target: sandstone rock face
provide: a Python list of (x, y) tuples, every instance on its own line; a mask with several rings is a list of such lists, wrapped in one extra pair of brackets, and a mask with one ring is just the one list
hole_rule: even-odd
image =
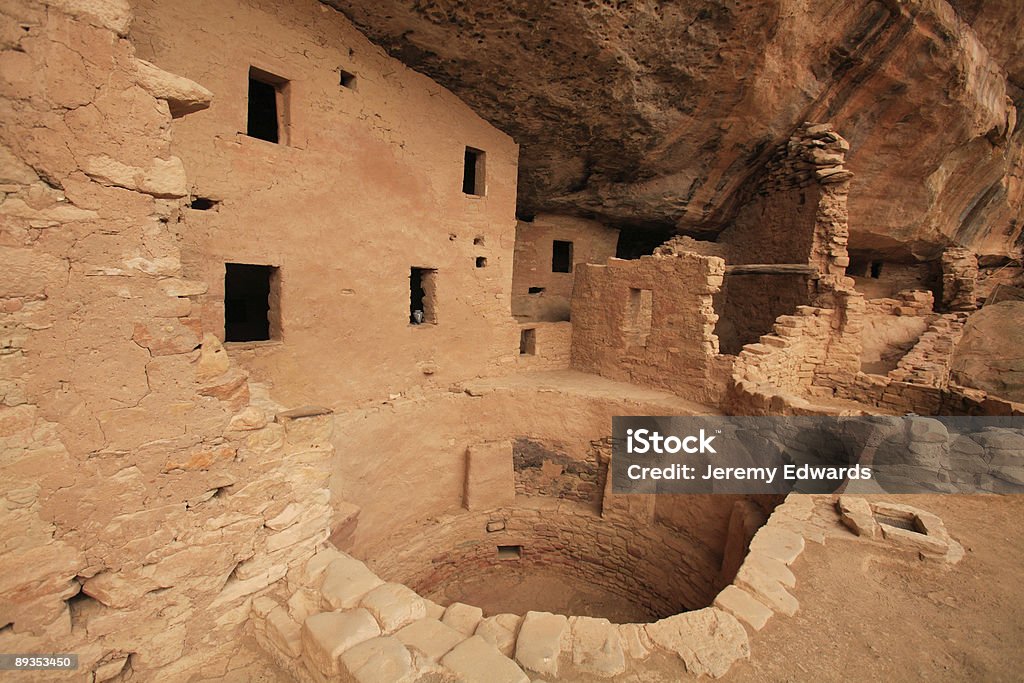
[(951, 240), (987, 253), (1004, 253), (1020, 235), (1023, 185), (1019, 182), (1024, 137), (1016, 127), (1015, 101), (1024, 82), (1019, 30), (1024, 12), (1019, 2), (966, 0), (901, 3), (858, 0), (840, 5), (782, 0), (742, 4), (726, 1), (678, 4), (488, 1), (456, 4), (402, 0), (387, 2), (327, 0), (401, 60), (445, 85), (521, 144), (519, 209), (527, 214), (540, 210), (593, 215), (617, 226), (656, 225), (713, 233), (723, 228), (770, 150), (803, 121), (831, 121), (851, 145), (847, 166), (855, 175), (850, 192), (851, 248), (934, 257)]
[(1000, 303), (987, 306), (970, 317), (965, 326), (963, 335), (954, 353), (951, 370), (951, 379), (959, 384), (980, 389), (1012, 401), (1024, 401), (1024, 347), (1021, 343), (1021, 331), (1024, 326), (1024, 301), (1005, 301)]

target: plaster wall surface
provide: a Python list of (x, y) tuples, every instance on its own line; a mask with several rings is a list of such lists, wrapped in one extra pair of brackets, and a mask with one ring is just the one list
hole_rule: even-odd
[[(615, 255), (619, 231), (594, 221), (570, 216), (539, 214), (532, 222), (517, 222), (515, 257), (512, 287), (513, 298), (512, 305), (513, 314), (524, 320), (549, 321), (567, 321), (570, 317), (570, 306), (577, 263), (601, 264)], [(554, 240), (572, 243), (570, 272), (554, 272), (552, 266)], [(531, 288), (544, 290), (531, 293)]]
[[(219, 202), (210, 210), (183, 209), (178, 221), (184, 271), (211, 284), (199, 301), (202, 329), (220, 336), (224, 333), (224, 263), (268, 264), (279, 268), (279, 330), (272, 341), (228, 345), (255, 377), (272, 383), (275, 397), (287, 401), (335, 406), (400, 392), (417, 385), (441, 385), (494, 371), (501, 364), (514, 364), (519, 335), (509, 312), (518, 147), (441, 87), (390, 58), (360, 35), (340, 13), (312, 0), (284, 4), (254, 0), (159, 2), (139, 0), (131, 36), (142, 57), (197, 81), (216, 94), (209, 110), (173, 122), (172, 150), (192, 170), (189, 192)], [(287, 143), (276, 144), (246, 135), (249, 67), (286, 79)], [(410, 268), (436, 269), (435, 324), (410, 325)], [(463, 166), (466, 147), (484, 151), (485, 187), (482, 197), (463, 193)], [(355, 75), (354, 88), (340, 85), (340, 70)]]

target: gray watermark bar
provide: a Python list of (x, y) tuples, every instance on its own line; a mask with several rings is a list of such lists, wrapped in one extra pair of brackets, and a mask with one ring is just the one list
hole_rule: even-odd
[(1024, 417), (819, 416), (800, 417), (636, 416), (613, 418), (612, 493), (762, 494), (855, 492), (866, 493), (1024, 493)]
[(73, 670), (78, 668), (78, 654), (0, 654), (0, 670)]

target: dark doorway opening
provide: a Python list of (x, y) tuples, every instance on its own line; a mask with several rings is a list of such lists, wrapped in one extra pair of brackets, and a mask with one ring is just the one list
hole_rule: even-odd
[(520, 355), (535, 355), (536, 351), (536, 329), (534, 328), (521, 329), (520, 346)]
[(470, 195), (483, 196), (485, 192), (485, 152), (466, 146), (464, 160), (463, 192)]
[(427, 323), (436, 324), (436, 313), (435, 309), (436, 295), (436, 269), (412, 267), (410, 274), (410, 324), (417, 325)]
[(568, 273), (572, 272), (573, 250), (573, 243), (569, 241), (554, 240), (552, 244), (552, 272), (561, 273)]
[(276, 302), (276, 296), (272, 296), (277, 280), (277, 268), (272, 266), (228, 263), (225, 266), (225, 341), (232, 342), (265, 341), (272, 339), (272, 319), (277, 318), (272, 311), (272, 303)]
[(286, 101), (285, 96), (287, 80), (250, 66), (249, 80), (247, 134), (252, 137), (275, 143), (282, 142)]

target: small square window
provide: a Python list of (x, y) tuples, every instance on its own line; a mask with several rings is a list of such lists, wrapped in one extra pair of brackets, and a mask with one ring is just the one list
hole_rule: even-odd
[(466, 146), (464, 158), (463, 192), (468, 195), (481, 196), (485, 195), (485, 152)]
[(339, 86), (349, 89), (356, 89), (356, 75), (342, 69), (339, 72)]
[(236, 342), (266, 341), (279, 337), (276, 333), (279, 326), (278, 306), (279, 302), (278, 281), (278, 268), (265, 265), (226, 263), (225, 269), (224, 319), (225, 342)]
[(528, 287), (528, 294), (533, 295), (537, 295), (542, 294), (546, 291), (544, 287)]
[(486, 267), (487, 263), (487, 257), (477, 256), (475, 262), (476, 268), (482, 268)]
[(554, 240), (552, 244), (552, 272), (559, 273), (571, 273), (573, 264), (573, 243), (569, 241)]

